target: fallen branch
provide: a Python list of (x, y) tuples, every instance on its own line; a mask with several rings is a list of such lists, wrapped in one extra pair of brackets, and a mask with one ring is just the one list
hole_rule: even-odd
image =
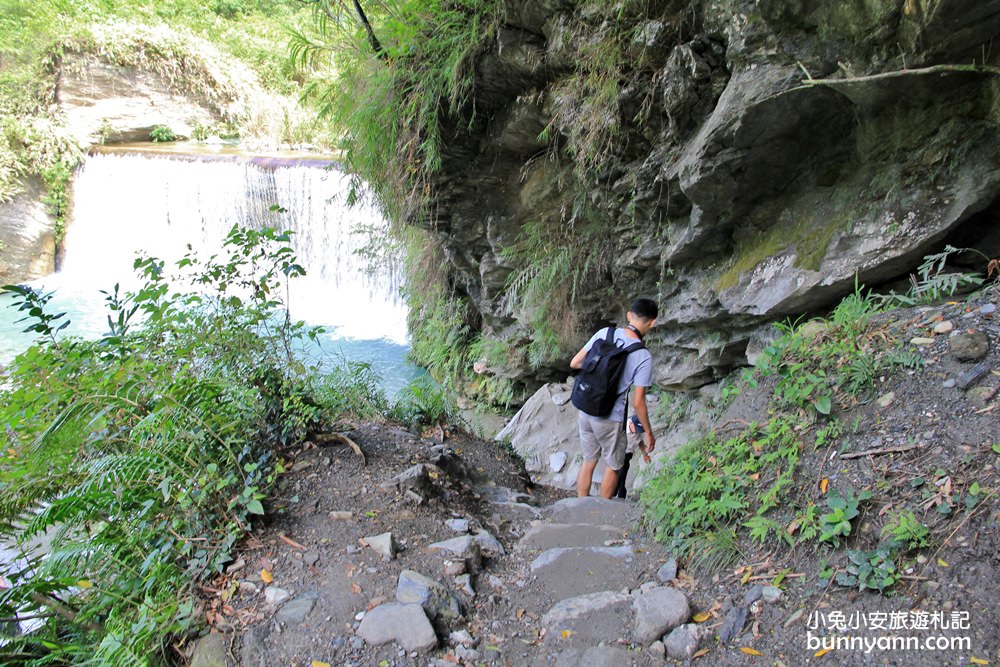
[(326, 444), (335, 443), (344, 444), (350, 447), (360, 458), (363, 466), (367, 466), (367, 461), (365, 456), (359, 445), (348, 437), (340, 433), (318, 433), (313, 435), (312, 439), (321, 444)]
[(865, 450), (860, 452), (853, 452), (839, 455), (839, 458), (843, 460), (859, 458), (865, 456), (872, 456), (895, 453), (905, 452), (919, 447), (922, 445), (916, 444), (904, 446)]
[(283, 534), (279, 533), (278, 536), (279, 538), (291, 546), (298, 549), (305, 551), (307, 548), (301, 544), (289, 538)]
[(919, 76), (933, 74), (958, 73), (975, 73), (1000, 75), (1000, 68), (987, 66), (947, 64), (936, 65), (924, 68), (896, 70), (877, 74), (837, 79), (817, 79), (812, 77), (800, 63), (800, 67), (805, 72), (806, 78), (803, 82), (804, 86), (820, 85), (834, 87), (845, 84), (875, 82), (893, 79), (905, 76)]

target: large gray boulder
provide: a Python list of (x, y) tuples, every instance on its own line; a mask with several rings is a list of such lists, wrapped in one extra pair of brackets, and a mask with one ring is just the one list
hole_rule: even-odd
[[(510, 357), (479, 369), (520, 384), (528, 390), (565, 376), (567, 358), (605, 319), (621, 320), (632, 296), (651, 295), (661, 304), (660, 323), (646, 339), (656, 361), (655, 382), (681, 390), (706, 385), (748, 361), (747, 347), (776, 321), (829, 307), (861, 284), (870, 286), (905, 276), (946, 244), (976, 247), (992, 257), (1000, 245), (995, 219), (1000, 200), (1000, 109), (993, 70), (1000, 58), (990, 41), (1000, 34), (1000, 6), (963, 0), (908, 4), (885, 0), (861, 3), (701, 1), (637, 7), (566, 0), (505, 0), (508, 27), (480, 59), (482, 73), (495, 64), (498, 75), (482, 76), (469, 117), (446, 117), (449, 127), (473, 129), (453, 134), (434, 191), (435, 237), (444, 252), (453, 289), (479, 314), (483, 333), (510, 345)], [(532, 461), (534, 473), (566, 488), (574, 473), (571, 429), (553, 421), (553, 432)], [(566, 277), (534, 303), (518, 300), (510, 288), (512, 276), (539, 276), (558, 264)], [(528, 229), (547, 231), (545, 253), (510, 253)], [(563, 470), (546, 472), (552, 453), (567, 453)], [(552, 335), (560, 337), (560, 352), (532, 356), (533, 345), (552, 351)]]

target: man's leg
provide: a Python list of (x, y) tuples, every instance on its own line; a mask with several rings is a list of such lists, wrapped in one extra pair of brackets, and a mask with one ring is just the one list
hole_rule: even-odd
[(581, 411), (578, 416), (578, 429), (583, 460), (577, 479), (577, 493), (580, 498), (589, 496), (594, 472), (601, 453), (601, 448), (599, 440), (593, 429), (590, 418)]
[(578, 497), (586, 497), (590, 495), (590, 490), (594, 471), (596, 467), (597, 461), (588, 461), (584, 460), (579, 472), (577, 482), (577, 493)]
[(622, 467), (618, 473), (617, 485), (613, 497), (625, 499), (627, 494), (626, 485), (626, 481), (630, 465), (630, 461), (634, 455), (630, 452), (626, 452), (624, 462)]
[(606, 499), (610, 499), (614, 496), (616, 489), (619, 475), (619, 471), (611, 469), (612, 468), (606, 466), (603, 474), (601, 486), (601, 496)]

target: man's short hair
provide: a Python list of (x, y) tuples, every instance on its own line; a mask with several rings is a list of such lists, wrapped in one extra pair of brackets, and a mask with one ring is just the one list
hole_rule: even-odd
[(636, 298), (632, 303), (629, 310), (636, 315), (646, 320), (652, 320), (657, 318), (658, 314), (658, 306), (656, 302), (651, 299), (645, 298)]

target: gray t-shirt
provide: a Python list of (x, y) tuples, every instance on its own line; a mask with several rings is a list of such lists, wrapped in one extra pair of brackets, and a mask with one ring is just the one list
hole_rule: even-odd
[[(608, 418), (609, 421), (623, 422), (625, 418), (626, 408), (626, 393), (631, 386), (652, 387), (652, 356), (648, 349), (643, 348), (633, 352), (628, 355), (619, 383), (618, 390), (619, 396)], [(615, 343), (626, 346), (636, 343), (637, 339), (626, 336), (624, 328), (616, 328), (614, 337)], [(589, 350), (595, 341), (606, 337), (608, 329), (607, 327), (596, 332), (585, 345), (584, 349)]]

